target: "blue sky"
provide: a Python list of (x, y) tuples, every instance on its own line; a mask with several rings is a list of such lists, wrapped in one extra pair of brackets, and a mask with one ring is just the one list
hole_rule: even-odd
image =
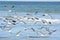
[(60, 0), (0, 0), (1, 1), (60, 1)]

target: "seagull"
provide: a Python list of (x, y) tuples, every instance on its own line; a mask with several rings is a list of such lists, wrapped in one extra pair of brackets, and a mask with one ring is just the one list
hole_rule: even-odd
[(10, 8), (14, 8), (15, 6), (14, 5)]
[(49, 19), (53, 19), (51, 15), (47, 14), (43, 14), (42, 16), (46, 16), (51, 18)]
[(19, 36), (19, 33), (22, 31), (20, 31), (16, 33), (16, 36)]
[(37, 14), (39, 12), (37, 11), (34, 13)]

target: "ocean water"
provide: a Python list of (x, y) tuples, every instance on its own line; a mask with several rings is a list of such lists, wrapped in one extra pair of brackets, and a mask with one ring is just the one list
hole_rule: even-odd
[[(14, 16), (16, 12), (16, 14), (20, 15), (20, 16), (26, 16), (26, 14), (30, 13), (29, 14), (32, 14), (34, 17), (38, 17), (38, 18), (48, 18), (49, 19), (51, 17), (47, 16), (47, 17), (44, 17), (41, 15), (46, 14), (46, 13), (52, 16), (53, 19), (60, 19), (60, 2), (9, 2), (9, 1), (0, 1), (0, 16), (4, 17), (3, 16)], [(24, 27), (28, 26), (27, 27), (33, 27), (34, 29), (36, 29), (44, 26), (44, 24), (38, 23), (37, 24), (34, 24), (34, 22), (27, 22), (27, 21), (25, 21), (26, 22), (26, 24), (23, 23), (21, 23), (19, 21), (17, 21), (18, 24), (10, 27), (14, 27), (12, 28), (12, 34), (6, 31), (0, 29), (0, 40), (60, 40), (60, 23), (57, 24), (57, 23), (54, 23), (50, 25), (50, 24), (47, 25), (47, 27), (52, 29), (56, 29), (57, 31), (52, 34), (53, 34), (48, 36), (48, 37), (40, 37), (40, 38), (27, 38), (26, 36), (40, 36), (36, 34), (35, 32), (32, 31), (32, 30), (28, 30), (28, 31), (26, 31), (24, 30)], [(21, 33), (19, 33), (20, 36), (17, 37), (16, 35), (16, 32), (21, 31)], [(4, 23), (2, 21), (0, 21), (0, 25), (1, 25), (1, 23)], [(39, 12), (37, 14), (34, 13)], [(30, 16), (27, 16), (27, 17), (30, 17)], [(43, 31), (44, 32), (44, 30)], [(11, 11), (11, 12), (10, 12)], [(32, 16), (31, 17), (32, 17)]]

